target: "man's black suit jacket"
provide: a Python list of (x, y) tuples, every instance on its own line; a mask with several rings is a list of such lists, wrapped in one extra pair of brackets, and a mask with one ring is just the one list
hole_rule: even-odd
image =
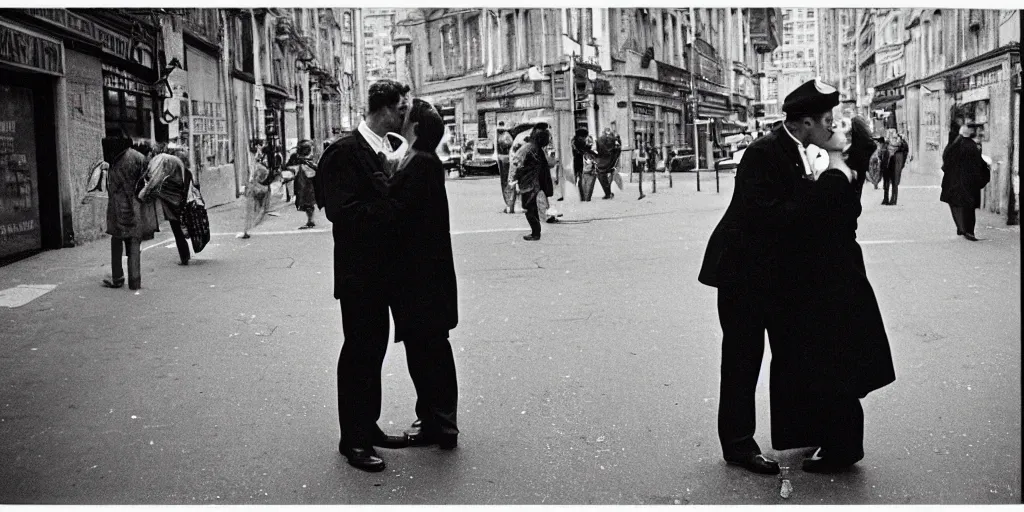
[(786, 253), (793, 249), (801, 232), (801, 224), (804, 219), (804, 198), (813, 182), (805, 178), (805, 168), (796, 143), (786, 132), (784, 127), (780, 126), (752, 143), (746, 150), (737, 169), (733, 197), (724, 215), (710, 237), (698, 279), (703, 284), (714, 287), (753, 280), (763, 282), (784, 278)]
[(338, 139), (326, 149), (320, 159), (314, 180), (316, 202), (333, 224), (334, 248), (334, 297), (341, 299), (343, 293), (364, 295), (386, 293), (392, 271), (391, 265), (394, 251), (397, 203), (389, 197), (387, 176), (379, 156), (359, 132), (355, 131)]

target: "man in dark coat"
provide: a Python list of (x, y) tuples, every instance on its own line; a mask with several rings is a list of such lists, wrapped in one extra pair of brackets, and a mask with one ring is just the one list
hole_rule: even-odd
[(522, 196), (522, 205), (526, 213), (527, 220), (531, 228), (531, 234), (522, 238), (528, 241), (538, 241), (541, 236), (541, 227), (538, 208), (538, 195), (542, 193), (549, 197), (553, 194), (553, 184), (550, 174), (550, 166), (544, 149), (550, 142), (550, 133), (547, 129), (547, 125), (543, 123), (533, 128), (528, 141), (512, 159), (522, 162), (515, 170), (510, 182), (511, 185), (518, 185)]
[[(890, 155), (888, 163), (888, 173), (883, 172), (883, 186), (884, 192), (882, 205), (896, 205), (898, 197), (898, 189), (904, 167), (908, 159), (909, 151), (909, 147), (902, 135), (897, 135), (896, 141), (890, 147)], [(891, 197), (889, 193), (890, 185), (892, 190)]]
[(131, 290), (141, 289), (141, 240), (151, 238), (158, 228), (154, 202), (142, 202), (137, 195), (144, 186), (143, 179), (146, 171), (145, 158), (141, 153), (132, 148), (132, 140), (119, 129), (111, 129), (102, 141), (102, 148), (105, 162), (109, 163), (107, 183), (108, 199), (106, 219), (106, 233), (111, 235), (112, 278), (103, 280), (103, 286), (110, 288), (121, 288), (125, 281), (122, 254), (127, 253), (128, 265), (128, 283)]
[(980, 207), (981, 201), (980, 191), (987, 185), (990, 179), (990, 167), (983, 159), (980, 149), (974, 139), (974, 125), (965, 125), (960, 128), (959, 135), (943, 152), (942, 178), (940, 200), (949, 204), (957, 230), (957, 235), (972, 241), (977, 241), (974, 231), (976, 219), (974, 210)]
[(370, 86), (368, 113), (355, 132), (340, 138), (324, 151), (314, 181), (315, 199), (333, 225), (335, 270), (334, 296), (340, 301), (344, 339), (338, 363), (338, 403), (341, 438), (338, 448), (352, 466), (369, 471), (382, 471), (386, 466), (373, 447), (401, 447), (407, 445), (405, 436), (387, 436), (377, 425), (381, 407), (381, 371), (389, 336), (389, 294), (392, 284), (392, 257), (395, 242), (396, 204), (389, 197), (385, 161), (392, 149), (385, 134), (400, 131), (409, 105), (408, 86), (389, 80), (381, 80)]
[(418, 420), (405, 433), (412, 446), (436, 444), (445, 449), (455, 448), (459, 431), (456, 420), (458, 393), (455, 364), (448, 333), (459, 323), (456, 279), (450, 234), (449, 211), (442, 164), (435, 151), (444, 133), (443, 119), (429, 103), (416, 98), (409, 112), (403, 135), (411, 146), (390, 184), (390, 194), (399, 207), (392, 310), (396, 329), (395, 340), (405, 344), (408, 368), (417, 393), (416, 411)]
[(718, 430), (725, 460), (756, 473), (776, 474), (780, 471), (778, 463), (763, 456), (755, 439), (755, 391), (764, 351), (764, 337), (766, 330), (772, 344), (786, 341), (787, 327), (781, 320), (786, 307), (792, 307), (787, 284), (787, 267), (793, 260), (788, 254), (797, 246), (804, 207), (800, 198), (810, 191), (812, 169), (805, 149), (809, 143), (821, 147), (833, 134), (832, 108), (838, 105), (838, 93), (835, 88), (813, 79), (803, 84), (786, 97), (783, 108), (788, 117), (783, 124), (748, 147), (738, 167), (733, 197), (723, 217), (709, 240), (699, 277), (701, 283), (718, 288), (718, 311), (723, 334)]

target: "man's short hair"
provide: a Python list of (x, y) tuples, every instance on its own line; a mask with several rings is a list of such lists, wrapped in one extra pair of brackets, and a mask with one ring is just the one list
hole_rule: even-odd
[(408, 119), (408, 123), (418, 123), (416, 127), (416, 140), (412, 147), (421, 151), (435, 151), (442, 139), (444, 134), (444, 124), (441, 117), (435, 108), (429, 103), (418, 98), (413, 100)]
[(369, 103), (368, 107), (370, 113), (377, 112), (386, 107), (392, 106), (398, 103), (403, 95), (407, 94), (410, 90), (409, 86), (393, 80), (385, 79), (375, 82), (370, 86), (368, 95)]

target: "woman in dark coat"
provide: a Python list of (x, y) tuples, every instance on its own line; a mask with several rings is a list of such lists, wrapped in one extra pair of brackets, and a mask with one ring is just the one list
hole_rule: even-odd
[(962, 236), (971, 241), (977, 241), (974, 232), (976, 219), (974, 210), (980, 207), (981, 201), (980, 191), (990, 182), (990, 169), (987, 163), (983, 160), (981, 152), (973, 138), (973, 128), (966, 125), (960, 128), (959, 136), (947, 146), (943, 153), (942, 177), (940, 200), (949, 204), (956, 227), (958, 236)]
[(457, 287), (450, 234), (449, 210), (445, 186), (445, 173), (436, 151), (444, 132), (443, 121), (435, 109), (427, 102), (415, 98), (409, 111), (403, 135), (411, 146), (401, 162), (389, 185), (389, 196), (397, 206), (394, 264), (394, 287), (391, 293), (396, 342), (405, 342), (409, 369), (417, 394), (415, 431), (408, 433), (410, 442), (415, 445), (439, 443), (443, 448), (454, 448), (459, 430), (456, 423), (458, 393), (454, 360), (449, 340), (449, 331), (458, 325)]
[(299, 142), (295, 153), (289, 158), (286, 167), (295, 173), (294, 181), (295, 205), (297, 210), (305, 212), (307, 216), (307, 221), (305, 225), (299, 227), (298, 229), (307, 229), (315, 226), (313, 215), (316, 207), (313, 181), (316, 174), (316, 164), (312, 159), (312, 140), (303, 140)]
[(802, 466), (806, 472), (826, 472), (843, 470), (863, 458), (863, 436), (864, 414), (859, 399), (895, 380), (895, 371), (881, 313), (867, 274), (861, 249), (856, 240), (857, 219), (861, 213), (860, 192), (874, 147), (866, 122), (856, 117), (849, 130), (837, 130), (824, 149), (829, 153), (829, 168), (820, 175), (807, 193), (808, 218), (800, 254), (796, 254), (792, 271), (794, 314), (787, 323), (793, 331), (785, 343), (773, 344), (771, 370), (771, 426), (773, 448), (779, 450), (806, 447), (820, 447)]
[(141, 201), (138, 197), (138, 186), (142, 181), (145, 171), (145, 157), (132, 147), (132, 141), (119, 130), (109, 132), (102, 142), (104, 160), (110, 164), (107, 181), (108, 198), (107, 213), (107, 234), (111, 235), (111, 252), (112, 274), (111, 279), (103, 279), (103, 286), (111, 288), (121, 288), (125, 280), (122, 255), (126, 251), (128, 258), (128, 283), (131, 290), (141, 289), (141, 240), (151, 238), (158, 229), (156, 221), (155, 204)]

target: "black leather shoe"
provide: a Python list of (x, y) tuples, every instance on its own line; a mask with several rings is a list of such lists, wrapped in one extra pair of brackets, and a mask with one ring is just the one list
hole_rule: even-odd
[(964, 238), (970, 241), (979, 241), (973, 233), (964, 233)]
[(540, 236), (538, 235), (527, 235), (523, 237), (524, 240), (529, 241), (535, 241), (540, 240)]
[(385, 462), (378, 456), (372, 447), (365, 448), (347, 447), (343, 445), (339, 445), (339, 451), (346, 457), (349, 464), (359, 469), (370, 472), (376, 472), (383, 471), (386, 467)]
[(423, 428), (422, 420), (416, 420), (405, 432), (406, 439), (408, 440), (410, 446), (427, 446), (436, 444), (443, 449), (450, 450), (457, 447), (457, 434), (442, 433)]
[(558, 223), (561, 221), (556, 217), (549, 217), (546, 221), (546, 223), (552, 224), (554, 223)]
[(965, 233), (961, 230), (957, 230), (957, 236), (963, 236), (964, 234)]
[(835, 473), (849, 470), (852, 466), (862, 458), (862, 454), (860, 457), (831, 457), (822, 455), (822, 451), (819, 449), (809, 457), (803, 460), (802, 467), (803, 471), (813, 473)]
[(752, 453), (747, 455), (735, 457), (727, 457), (726, 462), (731, 465), (741, 466), (749, 471), (760, 474), (776, 475), (780, 473), (780, 468), (777, 462), (767, 458), (763, 454), (757, 453)]

